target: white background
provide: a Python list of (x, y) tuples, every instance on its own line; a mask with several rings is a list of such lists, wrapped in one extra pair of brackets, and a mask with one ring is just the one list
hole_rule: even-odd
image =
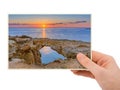
[(63, 14), (92, 14), (92, 50), (96, 50), (113, 56), (120, 68), (120, 9), (119, 11), (120, 5), (119, 0), (0, 0), (0, 90), (101, 90), (101, 89), (95, 80), (89, 78), (73, 75), (70, 70), (23, 70), (9, 70), (8, 67), (8, 14), (17, 14), (15, 13), (22, 14), (52, 14), (56, 13)]

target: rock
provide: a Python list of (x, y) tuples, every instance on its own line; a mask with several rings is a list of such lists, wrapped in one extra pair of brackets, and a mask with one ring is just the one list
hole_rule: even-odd
[(52, 61), (58, 63), (62, 63), (63, 60), (54, 60), (56, 61)]
[(9, 54), (9, 61), (12, 61), (13, 55), (14, 54)]
[[(74, 68), (76, 66), (78, 68), (84, 68), (77, 62), (76, 57), (77, 53), (81, 52), (82, 53), (89, 57), (90, 57), (90, 43), (80, 41), (70, 40), (51, 39), (45, 38), (46, 39), (38, 38), (32, 38), (28, 36), (23, 36), (25, 35), (21, 36), (15, 36), (9, 37), (9, 61), (12, 60), (14, 59), (12, 58), (17, 58), (24, 59), (25, 64), (39, 65), (37, 66), (41, 68)], [(45, 66), (41, 64), (41, 55), (39, 51), (43, 46), (48, 46), (52, 48), (54, 50), (66, 57), (66, 60), (56, 60), (46, 65)]]
[(52, 44), (51, 48), (56, 51), (60, 54), (63, 54), (63, 51), (62, 46), (56, 46), (58, 45), (54, 46)]
[(20, 44), (27, 43), (25, 42), (32, 40), (29, 38), (17, 38), (14, 40), (18, 43), (22, 43)]
[(41, 56), (39, 50), (36, 50), (38, 49), (34, 46), (35, 47), (31, 47), (31, 50), (34, 56), (34, 62), (35, 64), (39, 64), (40, 66), (41, 62), (41, 57), (40, 59)]
[(24, 52), (22, 56), (22, 57), (25, 61), (25, 63), (30, 64), (34, 64), (35, 58), (34, 60), (34, 56), (31, 50)]
[(29, 64), (39, 64), (40, 65), (41, 64), (40, 55), (39, 51), (35, 45), (33, 45), (30, 47), (29, 45), (25, 45), (25, 46), (21, 48), (21, 55), (22, 57), (21, 58), (25, 59), (26, 63)]
[(86, 55), (88, 58), (91, 58), (91, 56), (90, 52), (87, 52)]
[(66, 57), (67, 55), (67, 59), (68, 58), (76, 59), (76, 56), (77, 54), (73, 52), (68, 52), (70, 53), (67, 53)]
[(9, 40), (9, 61), (11, 61), (11, 58), (15, 57), (16, 51), (18, 48), (18, 47), (17, 43), (13, 40)]
[(23, 35), (18, 37), (22, 38), (28, 38), (33, 39), (29, 36)]
[(30, 50), (30, 46), (28, 45), (26, 45), (21, 48), (22, 51), (26, 51)]
[(12, 45), (17, 43), (13, 40), (9, 40), (9, 45)]
[(24, 59), (14, 58), (8, 63), (15, 63), (24, 62)]
[(87, 47), (89, 46), (85, 44), (81, 44), (77, 47)]

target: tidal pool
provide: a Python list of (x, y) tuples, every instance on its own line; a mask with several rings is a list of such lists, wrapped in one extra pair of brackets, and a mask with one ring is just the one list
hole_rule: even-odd
[(52, 49), (50, 48), (52, 47), (46, 46), (45, 46), (39, 50), (41, 54), (41, 58), (42, 64), (47, 64), (54, 61), (58, 59), (64, 60), (66, 58), (64, 56), (60, 54), (56, 51)]

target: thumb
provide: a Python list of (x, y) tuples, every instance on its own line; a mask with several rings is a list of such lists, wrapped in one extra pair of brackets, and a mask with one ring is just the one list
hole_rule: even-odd
[(82, 53), (78, 53), (80, 54), (77, 54), (77, 59), (79, 62), (81, 64), (89, 70), (90, 70), (90, 72), (94, 75), (96, 75), (100, 70), (102, 68), (95, 63), (91, 61), (93, 60), (91, 60), (83, 54)]

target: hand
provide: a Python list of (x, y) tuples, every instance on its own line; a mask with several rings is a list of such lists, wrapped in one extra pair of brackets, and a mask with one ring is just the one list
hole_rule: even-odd
[(120, 70), (113, 58), (113, 57), (94, 51), (92, 53), (92, 60), (91, 60), (87, 57), (84, 55), (80, 53), (77, 55), (77, 59), (82, 65), (88, 69), (88, 71), (80, 70), (71, 70), (74, 74), (79, 75), (80, 75), (93, 78), (96, 79), (96, 80), (103, 90), (120, 90)]

